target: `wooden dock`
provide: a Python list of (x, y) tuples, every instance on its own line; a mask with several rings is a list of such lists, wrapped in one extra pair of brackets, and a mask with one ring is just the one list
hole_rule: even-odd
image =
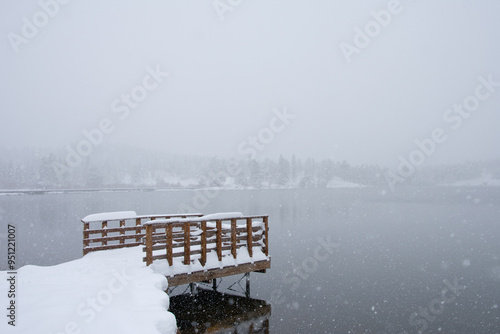
[(228, 276), (256, 272), (263, 272), (270, 268), (268, 216), (214, 215), (204, 216), (196, 212), (195, 214), (177, 214), (138, 216), (134, 215), (115, 217), (106, 220), (100, 219), (83, 219), (83, 251), (84, 255), (90, 252), (128, 247), (143, 246), (144, 260), (148, 266), (154, 264), (155, 269), (160, 268), (171, 286), (210, 280)]

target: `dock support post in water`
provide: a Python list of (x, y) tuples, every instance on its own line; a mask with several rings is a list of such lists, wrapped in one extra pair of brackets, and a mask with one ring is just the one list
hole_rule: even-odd
[(246, 298), (250, 298), (250, 272), (249, 272), (245, 274), (246, 282), (246, 293), (245, 291)]

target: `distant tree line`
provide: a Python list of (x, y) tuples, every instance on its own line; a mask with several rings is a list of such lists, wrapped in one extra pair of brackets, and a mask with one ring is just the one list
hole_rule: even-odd
[[(0, 189), (26, 189), (123, 188), (164, 188), (187, 187), (224, 187), (269, 188), (289, 187), (318, 188), (327, 187), (333, 183), (345, 182), (375, 186), (383, 186), (387, 184), (386, 176), (388, 169), (375, 165), (352, 165), (345, 161), (302, 159), (281, 156), (277, 159), (243, 160), (168, 154), (121, 146), (101, 148), (86, 158), (77, 166), (66, 168), (63, 174), (55, 166), (64, 164), (65, 152), (36, 149), (14, 150), (0, 147)], [(476, 178), (486, 173), (500, 180), (500, 160), (482, 162), (471, 162), (451, 165), (425, 166), (418, 169), (413, 176), (406, 181), (405, 185), (428, 185), (443, 184)]]

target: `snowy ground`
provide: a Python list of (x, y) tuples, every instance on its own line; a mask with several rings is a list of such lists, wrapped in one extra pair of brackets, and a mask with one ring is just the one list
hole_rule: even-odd
[(488, 174), (484, 174), (480, 177), (469, 180), (459, 181), (453, 183), (447, 184), (445, 185), (452, 186), (461, 186), (459, 187), (466, 186), (500, 186), (500, 179), (497, 179), (492, 176), (494, 175)]
[(356, 183), (346, 181), (341, 178), (337, 177), (335, 177), (327, 183), (327, 188), (354, 188), (363, 187), (363, 185)]
[(168, 284), (166, 278), (162, 275), (155, 273), (142, 262), (142, 247), (135, 247), (102, 252), (93, 252), (77, 260), (50, 267), (24, 266), (18, 270), (16, 291), (17, 314), (15, 327), (8, 325), (8, 318), (4, 315), (9, 302), (6, 291), (9, 290), (7, 272), (0, 271), (0, 302), (3, 319), (0, 323), (0, 333), (53, 334), (105, 334), (113, 333), (170, 334), (176, 333), (176, 321), (174, 315), (168, 312), (169, 299), (165, 291)]

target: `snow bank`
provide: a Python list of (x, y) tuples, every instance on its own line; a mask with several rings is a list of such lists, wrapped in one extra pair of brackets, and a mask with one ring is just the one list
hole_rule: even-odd
[[(155, 273), (142, 262), (142, 246), (136, 247), (91, 253), (80, 259), (51, 267), (25, 266), (18, 270), (17, 281), (17, 300), (18, 310), (16, 327), (9, 326), (4, 314), (0, 323), (0, 333), (31, 334), (35, 333), (50, 334), (72, 333), (85, 334), (137, 333), (148, 334), (176, 334), (176, 321), (174, 315), (167, 311), (170, 301), (165, 291), (168, 283), (164, 275)], [(6, 314), (8, 284), (6, 280), (7, 272), (0, 271), (0, 305)]]
[(337, 177), (335, 177), (329, 181), (327, 185), (327, 188), (352, 188), (363, 187), (363, 185), (356, 183), (346, 181), (341, 178)]
[(445, 186), (459, 186), (461, 187), (466, 186), (470, 186), (474, 187), (479, 186), (500, 186), (500, 179), (496, 179), (493, 175), (489, 174), (483, 174), (483, 175), (477, 178), (469, 180), (459, 181), (448, 184), (445, 184)]
[(197, 178), (184, 178), (179, 176), (173, 175), (167, 175), (163, 177), (163, 182), (169, 185), (174, 185), (182, 187), (191, 187), (196, 186), (200, 184), (200, 180)]
[(87, 216), (82, 219), (85, 222), (97, 221), (106, 220), (118, 220), (130, 218), (134, 218), (137, 216), (136, 212), (132, 211), (121, 211), (117, 212), (109, 212), (93, 214)]

